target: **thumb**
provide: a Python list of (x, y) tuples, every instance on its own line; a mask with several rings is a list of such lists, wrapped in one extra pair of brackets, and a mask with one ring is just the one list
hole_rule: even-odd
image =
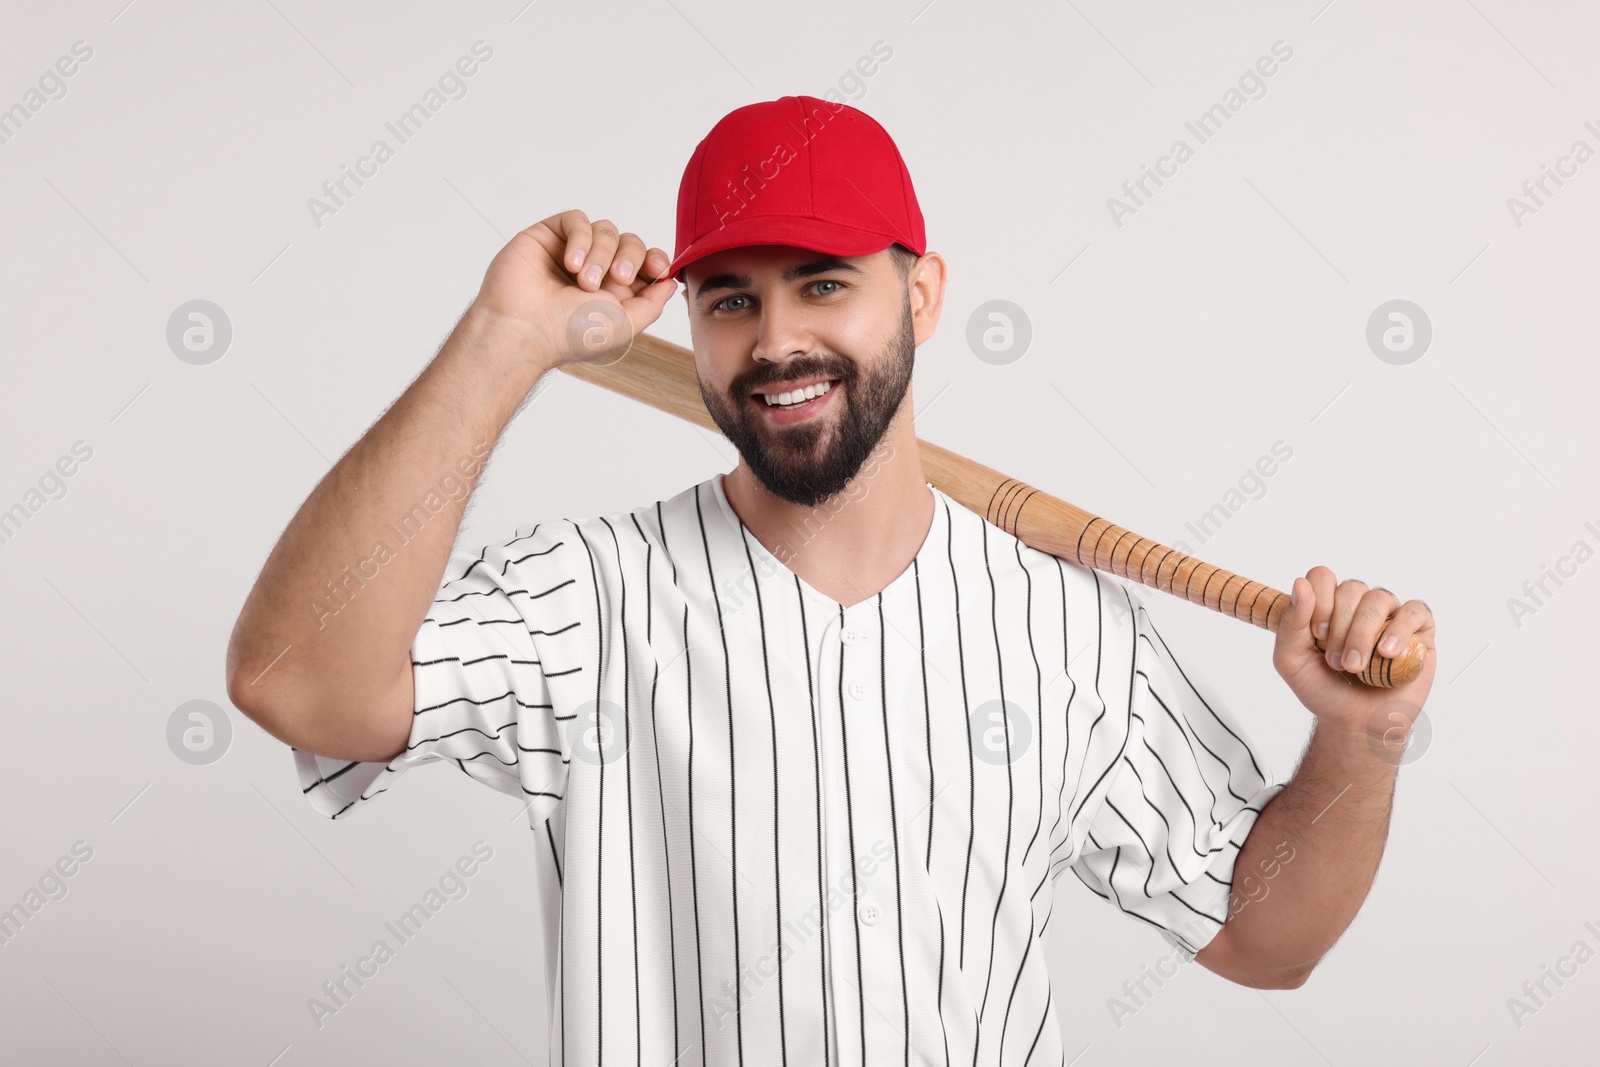
[(650, 284), (631, 297), (623, 298), (620, 302), (636, 337), (659, 318), (667, 302), (677, 291), (678, 284), (675, 278), (667, 276)]
[(1296, 577), (1292, 583), (1290, 607), (1281, 619), (1277, 632), (1277, 642), (1279, 646), (1315, 652), (1310, 626), (1313, 611), (1315, 607), (1315, 595), (1311, 583), (1303, 577)]
[(1310, 634), (1310, 622), (1315, 603), (1315, 596), (1310, 581), (1298, 577), (1292, 582), (1290, 608), (1281, 616), (1276, 632), (1272, 661), (1277, 673), (1294, 688), (1303, 679), (1319, 677), (1319, 673), (1312, 661), (1322, 661)]

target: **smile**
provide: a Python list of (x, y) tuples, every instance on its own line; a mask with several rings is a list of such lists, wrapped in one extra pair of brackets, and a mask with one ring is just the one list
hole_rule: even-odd
[(763, 399), (768, 406), (789, 408), (798, 407), (801, 403), (808, 401), (829, 391), (836, 380), (829, 380), (801, 389), (779, 394), (763, 394)]
[(827, 406), (830, 398), (836, 391), (837, 379), (790, 392), (772, 395), (756, 395), (753, 400), (774, 424), (786, 425), (809, 418)]

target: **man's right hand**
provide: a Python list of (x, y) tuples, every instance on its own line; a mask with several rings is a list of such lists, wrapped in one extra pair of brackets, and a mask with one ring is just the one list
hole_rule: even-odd
[(622, 349), (657, 319), (678, 286), (674, 278), (661, 278), (672, 258), (661, 248), (648, 248), (635, 233), (621, 233), (608, 219), (591, 222), (582, 210), (572, 209), (552, 216), (518, 232), (492, 260), (472, 307), (525, 336), (530, 353), (554, 365), (593, 360)]

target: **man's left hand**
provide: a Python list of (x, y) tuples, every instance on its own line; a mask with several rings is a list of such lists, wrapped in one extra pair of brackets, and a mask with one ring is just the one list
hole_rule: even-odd
[[(1364, 735), (1399, 756), (1395, 740), (1408, 734), (1430, 691), (1437, 664), (1435, 625), (1431, 610), (1420, 599), (1401, 602), (1392, 592), (1351, 578), (1339, 583), (1331, 569), (1318, 565), (1293, 582), (1291, 607), (1279, 624), (1272, 664), (1306, 708), (1324, 725), (1346, 736)], [(1368, 686), (1359, 677), (1376, 649), (1381, 656), (1393, 656), (1408, 648), (1415, 634), (1428, 649), (1422, 671), (1410, 684), (1388, 688)], [(1312, 635), (1323, 640), (1326, 652), (1318, 652)], [(1395, 638), (1393, 650), (1385, 643)]]

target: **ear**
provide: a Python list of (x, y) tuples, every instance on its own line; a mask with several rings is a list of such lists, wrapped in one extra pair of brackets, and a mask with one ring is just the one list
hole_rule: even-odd
[(907, 279), (908, 295), (913, 319), (916, 345), (920, 346), (934, 335), (940, 316), (947, 282), (947, 264), (937, 252), (928, 251), (911, 266)]

